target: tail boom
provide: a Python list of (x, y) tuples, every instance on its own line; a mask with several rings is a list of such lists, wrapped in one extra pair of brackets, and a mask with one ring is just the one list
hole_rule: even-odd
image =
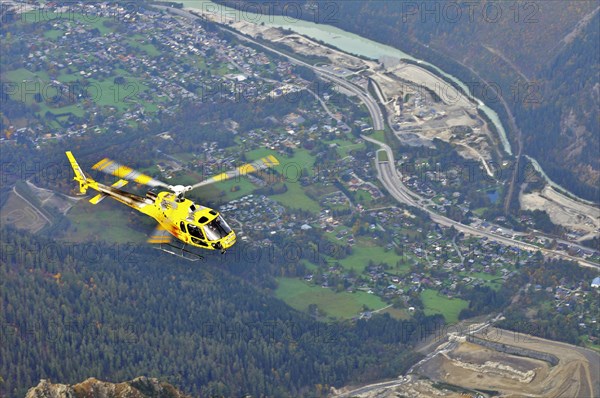
[(126, 185), (129, 181), (121, 179), (110, 186), (105, 185), (97, 182), (93, 179), (85, 174), (70, 151), (67, 151), (66, 154), (74, 171), (74, 180), (79, 183), (79, 189), (82, 194), (87, 193), (87, 189), (90, 188), (100, 193), (94, 197), (89, 202), (96, 205), (106, 197), (109, 196), (120, 202), (138, 210), (140, 210), (153, 202), (137, 195), (119, 189)]
[(90, 178), (86, 177), (83, 171), (77, 162), (71, 151), (66, 151), (66, 155), (73, 169), (74, 173), (74, 180), (79, 182), (79, 189), (81, 194), (85, 194), (90, 184), (95, 181)]

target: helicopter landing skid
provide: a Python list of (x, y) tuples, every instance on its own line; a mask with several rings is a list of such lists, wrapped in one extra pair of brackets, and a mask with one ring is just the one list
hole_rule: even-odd
[(174, 245), (170, 243), (161, 243), (158, 247), (154, 245), (154, 248), (162, 251), (193, 262), (200, 260), (204, 260), (204, 257), (199, 254), (187, 249), (188, 245), (184, 243), (181, 247)]

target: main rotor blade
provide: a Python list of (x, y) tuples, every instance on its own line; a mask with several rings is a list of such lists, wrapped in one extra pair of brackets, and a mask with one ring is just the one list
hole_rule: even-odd
[(203, 186), (218, 182), (224, 181), (228, 179), (249, 174), (257, 171), (262, 170), (278, 165), (279, 161), (272, 155), (270, 155), (261, 159), (251, 163), (245, 164), (234, 169), (214, 176), (196, 184), (189, 189), (194, 189)]
[(104, 158), (93, 166), (92, 169), (116, 176), (117, 177), (153, 187), (164, 187), (168, 189), (169, 185), (165, 183), (135, 170), (127, 166), (122, 165), (108, 158)]

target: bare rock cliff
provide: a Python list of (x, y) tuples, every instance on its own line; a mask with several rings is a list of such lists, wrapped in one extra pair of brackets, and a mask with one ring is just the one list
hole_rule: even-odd
[(101, 381), (94, 378), (90, 378), (81, 383), (73, 385), (63, 384), (53, 384), (48, 380), (42, 379), (38, 385), (28, 390), (25, 398), (136, 398), (190, 398), (168, 383), (162, 382), (154, 378), (139, 377), (130, 381), (119, 383), (113, 383)]

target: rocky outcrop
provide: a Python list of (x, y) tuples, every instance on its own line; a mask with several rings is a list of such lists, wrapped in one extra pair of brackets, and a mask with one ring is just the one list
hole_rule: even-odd
[(90, 378), (81, 383), (73, 385), (63, 384), (53, 384), (50, 380), (42, 379), (38, 385), (28, 390), (25, 398), (136, 398), (190, 398), (168, 383), (162, 382), (154, 378), (139, 377), (130, 381), (119, 383), (113, 383), (101, 381), (94, 378)]

